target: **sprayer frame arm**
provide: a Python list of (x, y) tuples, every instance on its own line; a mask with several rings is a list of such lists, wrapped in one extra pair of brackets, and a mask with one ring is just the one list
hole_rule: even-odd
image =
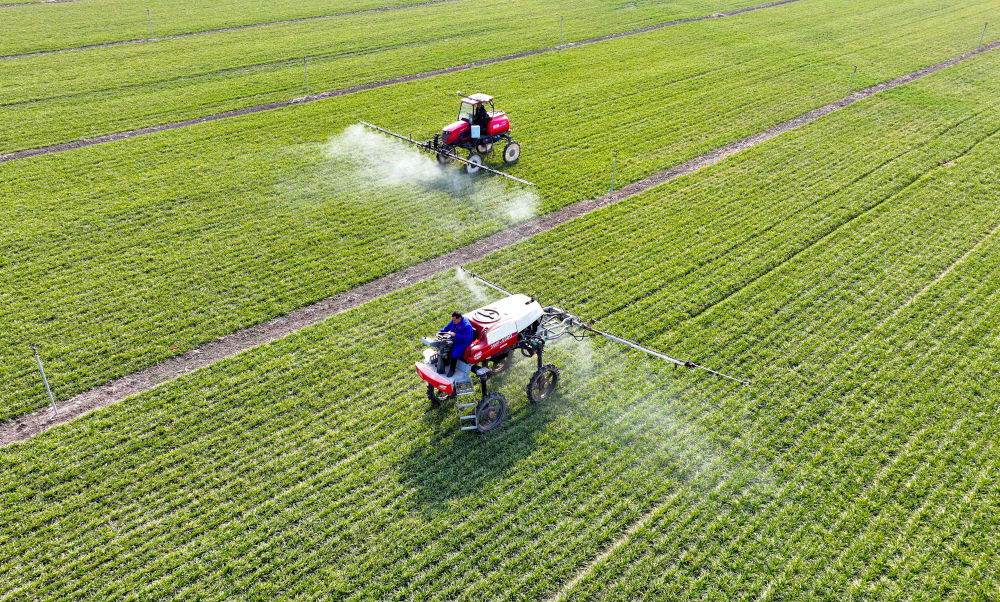
[[(473, 163), (454, 154), (434, 148), (426, 143), (420, 142), (406, 136), (401, 135), (370, 123), (360, 120), (359, 123), (365, 126), (378, 131), (408, 142), (420, 148), (428, 151), (437, 153), (450, 159), (466, 165), (471, 165)], [(512, 180), (528, 186), (535, 187), (534, 183), (522, 179), (492, 168), (486, 166), (481, 163), (476, 163), (478, 168)]]
[[(719, 377), (739, 383), (748, 387), (752, 382), (743, 380), (690, 361), (676, 359), (663, 353), (635, 342), (592, 327), (576, 316), (555, 306), (548, 306), (543, 308), (546, 316), (559, 321), (559, 324), (548, 329), (548, 338), (553, 339), (560, 337), (573, 327), (577, 327), (610, 340), (627, 346), (676, 365), (705, 371)], [(460, 269), (476, 281), (502, 294), (510, 296), (512, 293), (488, 281), (476, 274), (460, 267)]]

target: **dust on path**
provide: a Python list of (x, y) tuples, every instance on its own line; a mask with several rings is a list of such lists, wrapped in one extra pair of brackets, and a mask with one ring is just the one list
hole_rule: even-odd
[(457, 267), (550, 230), (584, 215), (637, 195), (675, 179), (718, 163), (728, 157), (795, 129), (880, 92), (900, 86), (941, 70), (977, 55), (1000, 47), (1000, 39), (976, 50), (861, 91), (652, 175), (604, 196), (580, 201), (549, 214), (531, 219), (439, 256), (416, 264), (302, 308), (212, 341), (185, 353), (79, 394), (58, 405), (55, 414), (49, 407), (0, 424), (0, 446), (29, 439), (55, 425), (68, 422), (86, 413), (143, 392), (181, 376), (319, 323), (333, 316)]
[(641, 34), (682, 24), (727, 17), (800, 1), (796, 0), (782, 0), (772, 3), (716, 14), (672, 21), (642, 28), (545, 48), (525, 51), (477, 61), (324, 92), (294, 99), (251, 106), (193, 118), (47, 146), (0, 154), (0, 164), (15, 160), (67, 151), (89, 146), (97, 145), (234, 117), (289, 107), (310, 102), (332, 98), (407, 82), (419, 80), (555, 51), (589, 45), (614, 39)]

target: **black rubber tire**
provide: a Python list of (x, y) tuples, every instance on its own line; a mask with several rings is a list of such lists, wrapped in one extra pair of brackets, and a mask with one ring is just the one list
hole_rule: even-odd
[(510, 142), (505, 147), (503, 153), (503, 159), (505, 163), (511, 164), (518, 161), (520, 154), (520, 145), (516, 142)]
[(447, 394), (438, 390), (432, 385), (428, 384), (426, 393), (428, 398), (434, 406), (438, 406), (443, 402), (451, 399), (455, 396), (452, 394)]
[(530, 402), (535, 403), (539, 403), (547, 399), (556, 388), (559, 380), (559, 369), (551, 364), (543, 366), (532, 375), (527, 385), (527, 396)]
[(445, 165), (449, 164), (452, 160), (450, 157), (442, 153), (438, 153), (436, 156), (437, 160), (440, 165)]
[(483, 158), (479, 155), (471, 152), (468, 161), (470, 162), (465, 164), (465, 170), (467, 174), (474, 174), (478, 172), (483, 163)]
[(492, 375), (497, 376), (505, 374), (509, 369), (513, 360), (513, 355), (509, 352), (502, 356), (498, 356), (491, 359), (488, 366), (492, 372)]
[(487, 395), (480, 401), (476, 408), (477, 424), (477, 432), (484, 433), (494, 430), (500, 426), (506, 413), (506, 400), (505, 396), (498, 392), (494, 392)]
[(492, 151), (494, 146), (492, 142), (486, 143), (481, 142), (476, 145), (476, 151), (483, 155), (487, 155)]

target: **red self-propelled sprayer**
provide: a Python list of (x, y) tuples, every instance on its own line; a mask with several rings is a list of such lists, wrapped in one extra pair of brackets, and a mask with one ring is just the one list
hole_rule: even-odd
[[(506, 112), (496, 110), (493, 96), (481, 93), (465, 95), (458, 91), (461, 100), (457, 120), (445, 126), (429, 140), (422, 142), (361, 120), (364, 126), (405, 141), (421, 149), (435, 154), (439, 163), (445, 165), (454, 162), (462, 164), (468, 174), (473, 174), (481, 170), (487, 171), (529, 186), (535, 186), (532, 183), (484, 165), (484, 160), (492, 156), (497, 145), (503, 143), (502, 158), (505, 164), (515, 164), (520, 157), (521, 146), (510, 135), (511, 124)], [(460, 149), (468, 154), (467, 159), (459, 156)]]
[[(559, 383), (560, 371), (555, 365), (542, 362), (546, 344), (567, 335), (579, 339), (589, 336), (599, 336), (679, 366), (706, 371), (716, 376), (746, 385), (751, 383), (689, 361), (680, 360), (635, 342), (594, 328), (573, 314), (554, 306), (544, 306), (525, 294), (514, 294), (470, 272), (473, 279), (501, 293), (505, 297), (465, 315), (474, 329), (474, 338), (450, 377), (446, 368), (452, 345), (451, 339), (444, 335), (422, 338), (427, 347), (423, 353), (423, 360), (414, 364), (418, 374), (427, 384), (427, 394), (433, 405), (455, 399), (461, 429), (487, 432), (499, 427), (506, 413), (506, 398), (501, 392), (488, 390), (489, 378), (505, 373), (517, 354), (536, 359), (537, 367), (527, 384), (528, 401), (536, 403), (547, 399)], [(476, 402), (473, 375), (479, 380), (481, 396)]]

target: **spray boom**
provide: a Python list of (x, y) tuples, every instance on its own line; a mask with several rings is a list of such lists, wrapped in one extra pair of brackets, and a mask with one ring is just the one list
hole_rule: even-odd
[[(538, 328), (538, 335), (545, 340), (555, 340), (565, 335), (578, 339), (585, 338), (588, 334), (577, 334), (581, 330), (593, 336), (600, 336), (611, 341), (624, 345), (675, 365), (704, 371), (716, 376), (748, 386), (750, 382), (715, 370), (690, 361), (677, 359), (661, 352), (625, 338), (597, 329), (586, 323), (577, 316), (555, 306), (545, 306)], [(476, 281), (506, 296), (511, 297), (512, 293), (488, 281), (472, 272), (459, 268)]]

